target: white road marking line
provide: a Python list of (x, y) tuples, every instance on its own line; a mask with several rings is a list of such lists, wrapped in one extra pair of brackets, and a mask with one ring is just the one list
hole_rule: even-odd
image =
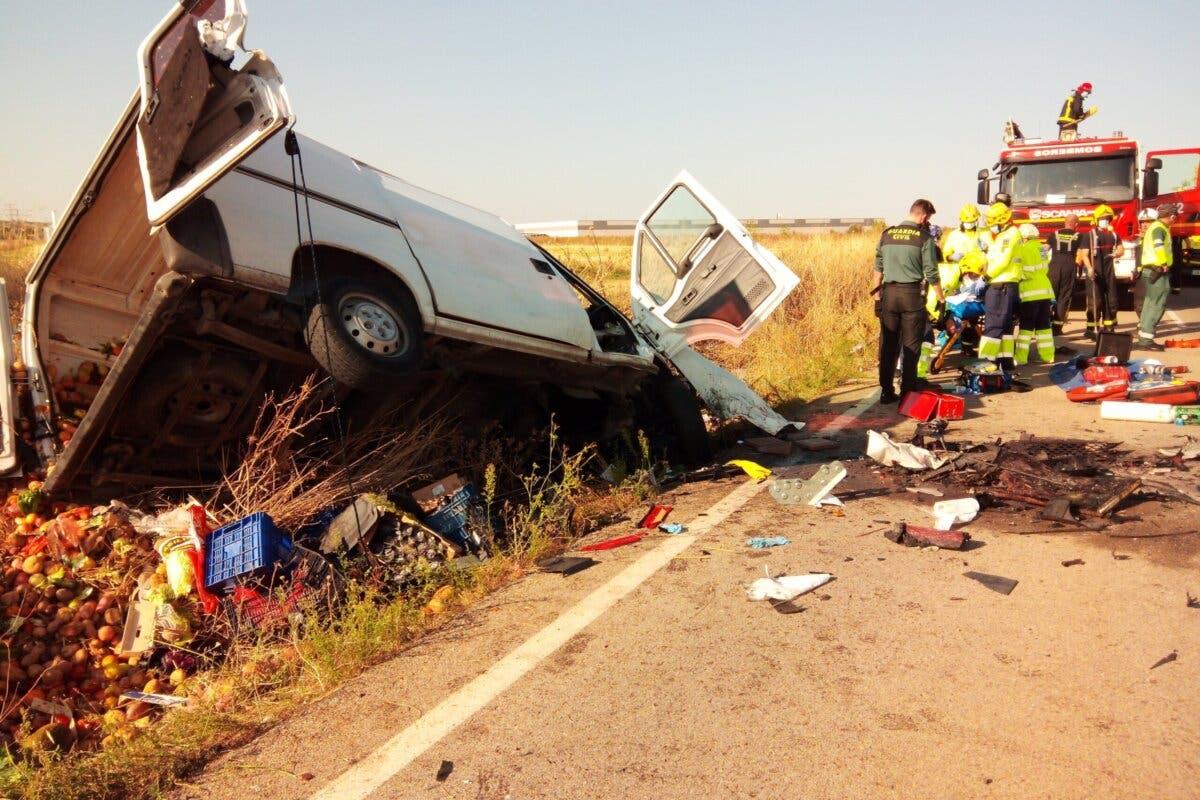
[(457, 727), (486, 706), (565, 643), (585, 628), (712, 528), (720, 524), (763, 489), (765, 483), (747, 482), (732, 491), (689, 524), (690, 533), (671, 537), (620, 572), (472, 681), (445, 699), (419, 719), (311, 796), (312, 800), (360, 800), (367, 797)]
[(1184, 323), (1182, 319), (1175, 311), (1170, 309), (1166, 309), (1164, 315), (1173, 323), (1179, 325), (1183, 325)]
[(820, 433), (835, 433), (841, 430), (858, 418), (877, 403), (881, 396), (881, 389), (877, 389), (854, 406), (834, 419), (828, 425), (814, 431)]

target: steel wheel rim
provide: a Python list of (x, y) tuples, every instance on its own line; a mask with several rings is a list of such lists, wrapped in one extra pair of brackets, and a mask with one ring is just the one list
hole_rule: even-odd
[(343, 329), (357, 345), (367, 352), (385, 358), (396, 358), (408, 350), (408, 332), (398, 314), (379, 298), (364, 293), (353, 293), (344, 297), (339, 304), (338, 316)]

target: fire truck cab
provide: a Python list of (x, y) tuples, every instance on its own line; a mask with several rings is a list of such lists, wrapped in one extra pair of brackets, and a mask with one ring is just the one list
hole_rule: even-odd
[(1033, 222), (1044, 235), (1060, 227), (1069, 213), (1079, 217), (1081, 232), (1092, 229), (1094, 208), (1103, 203), (1115, 211), (1113, 227), (1125, 244), (1124, 254), (1115, 265), (1116, 277), (1123, 287), (1120, 296), (1122, 309), (1131, 310), (1134, 306), (1133, 288), (1138, 272), (1140, 238), (1138, 216), (1143, 207), (1155, 207), (1164, 202), (1183, 202), (1184, 210), (1172, 231), (1177, 243), (1177, 256), (1186, 274), (1200, 276), (1200, 192), (1196, 189), (1200, 172), (1200, 148), (1142, 152), (1137, 141), (1118, 134), (1107, 138), (1081, 138), (1071, 141), (1027, 139), (1015, 141), (1002, 150), (994, 167), (979, 171), (977, 201), (984, 205), (1001, 198), (1013, 208), (1014, 224)]

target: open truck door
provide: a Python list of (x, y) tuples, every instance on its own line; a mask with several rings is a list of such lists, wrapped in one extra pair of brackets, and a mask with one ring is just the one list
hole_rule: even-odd
[(1172, 227), (1172, 235), (1178, 240), (1183, 262), (1181, 268), (1188, 277), (1200, 277), (1200, 148), (1179, 149), (1152, 151), (1146, 152), (1146, 170), (1143, 185), (1144, 207), (1156, 208), (1165, 203), (1180, 203), (1184, 212)]
[(754, 241), (740, 221), (686, 172), (681, 172), (636, 224), (631, 273), (631, 298), (635, 325), (661, 354), (668, 358), (692, 384), (711, 411), (723, 417), (740, 416), (773, 435), (790, 423), (771, 409), (762, 398), (738, 378), (692, 350), (689, 345), (702, 340), (718, 340), (737, 346), (781, 304), (799, 280), (774, 254)]
[[(156, 226), (164, 223), (273, 134), (293, 120), (283, 82), (272, 62), (260, 51), (242, 52), (242, 39), (247, 19), (244, 0), (181, 0), (139, 47), (140, 111), (137, 123), (137, 146), (150, 223)], [(238, 56), (244, 56), (244, 62), (234, 68)]]
[(15, 359), (7, 293), (5, 280), (0, 279), (0, 307), (4, 313), (0, 314), (0, 359), (4, 362), (0, 366), (0, 475), (11, 475), (16, 473), (20, 466), (17, 451), (17, 417), (18, 411), (17, 400), (14, 393), (12, 366)]

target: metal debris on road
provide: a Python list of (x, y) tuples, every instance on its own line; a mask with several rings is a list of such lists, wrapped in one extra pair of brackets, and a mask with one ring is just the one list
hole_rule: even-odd
[(847, 477), (846, 466), (838, 460), (824, 465), (809, 479), (789, 478), (776, 478), (772, 483), (769, 490), (772, 497), (778, 502), (785, 505), (804, 504), (815, 506), (819, 505), (841, 481)]
[(970, 535), (964, 531), (948, 530), (915, 526), (902, 522), (895, 524), (891, 529), (884, 531), (884, 537), (895, 543), (907, 546), (935, 547), (953, 550), (961, 550), (970, 539)]
[(1169, 663), (1176, 661), (1178, 657), (1177, 651), (1173, 650), (1172, 652), (1166, 655), (1153, 664), (1150, 668), (1152, 670)]
[(1086, 562), (1082, 559), (1078, 558), (1074, 558), (1076, 559), (1065, 560), (1060, 563), (1064, 567), (1069, 567), (1079, 565), (1085, 565)]
[(1006, 595), (1010, 595), (1020, 581), (1017, 580), (990, 574), (973, 571), (969, 571), (962, 574), (965, 576), (979, 582), (986, 587), (996, 592)]
[(454, 768), (454, 763), (449, 760), (443, 760), (440, 765), (435, 777), (438, 782), (445, 782), (451, 774)]
[(589, 557), (556, 556), (542, 559), (536, 562), (536, 566), (543, 572), (560, 574), (564, 577), (577, 573), (593, 566), (599, 562)]
[(869, 430), (866, 453), (869, 457), (884, 466), (898, 466), (913, 470), (935, 469), (943, 465), (947, 460), (934, 455), (926, 449), (909, 444), (896, 443), (885, 433)]

